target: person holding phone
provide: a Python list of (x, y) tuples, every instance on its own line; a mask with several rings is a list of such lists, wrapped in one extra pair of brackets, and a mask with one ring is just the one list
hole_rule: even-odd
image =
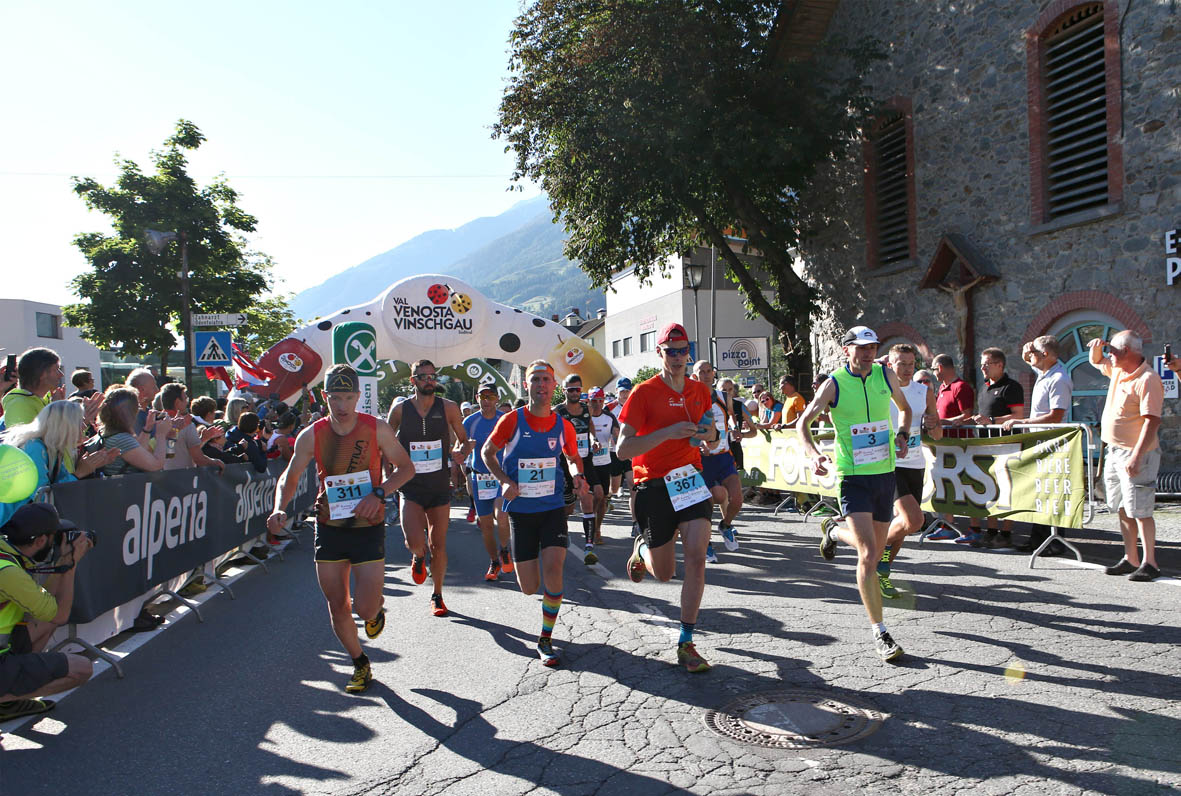
[(3, 406), (5, 427), (10, 430), (20, 425), (32, 422), (44, 407), (54, 400), (60, 400), (65, 397), (63, 372), (60, 358), (56, 352), (47, 348), (32, 348), (20, 355), (16, 367), (18, 387), (7, 392), (0, 401)]
[[(1101, 421), (1101, 439), (1106, 445), (1103, 473), (1108, 506), (1113, 512), (1118, 511), (1125, 552), (1120, 561), (1106, 568), (1107, 575), (1128, 575), (1131, 581), (1151, 581), (1160, 575), (1155, 556), (1155, 524), (1154, 515), (1156, 483), (1161, 457), (1158, 436), (1163, 406), (1163, 381), (1143, 356), (1143, 339), (1129, 329), (1114, 334), (1109, 343), (1098, 337), (1088, 343), (1090, 363), (1110, 381)], [(1138, 548), (1138, 541), (1143, 543), (1143, 557)]]

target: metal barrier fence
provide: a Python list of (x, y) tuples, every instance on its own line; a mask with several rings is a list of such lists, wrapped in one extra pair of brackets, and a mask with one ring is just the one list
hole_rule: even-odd
[[(130, 474), (108, 479), (90, 479), (54, 485), (38, 493), (40, 499), (53, 503), (62, 516), (97, 534), (98, 542), (75, 573), (73, 606), (63, 639), (55, 634), (53, 652), (74, 643), (111, 664), (120, 678), (124, 675), (117, 659), (96, 645), (130, 627), (142, 607), (166, 595), (186, 606), (203, 622), (199, 607), (178, 593), (197, 576), (207, 576), (214, 585), (234, 599), (234, 594), (217, 570), (230, 557), (242, 555), (267, 569), (266, 562), (250, 553), (250, 546), (265, 541), (265, 522), (284, 463), (274, 460), (262, 474), (245, 464), (227, 465), (222, 475), (208, 468)], [(301, 475), (296, 497), (289, 511), (295, 517), (310, 510), (316, 491), (313, 467)]]
[[(1036, 433), (1069, 430), (1078, 431), (1077, 448), (1071, 448), (1078, 468), (1064, 479), (1069, 487), (1084, 493), (1086, 499), (1072, 512), (1045, 512), (1040, 506), (1041, 501), (1030, 501), (1027, 491), (1024, 506), (1011, 501), (1004, 511), (997, 511), (998, 519), (1015, 516), (1044, 524), (1050, 528), (1050, 538), (1035, 551), (1030, 563), (1032, 568), (1038, 555), (1056, 541), (1066, 546), (1081, 561), (1081, 554), (1076, 547), (1063, 538), (1058, 526), (1048, 521), (1052, 518), (1064, 520), (1073, 528), (1093, 521), (1095, 511), (1096, 463), (1089, 453), (1094, 447), (1092, 427), (1082, 423), (1030, 424), (1018, 423), (1010, 430), (998, 425), (942, 425), (945, 441), (923, 440), (927, 450), (928, 487), (940, 492), (935, 482), (946, 485), (947, 471), (942, 464), (941, 445), (948, 460), (955, 460), (957, 450), (960, 457), (967, 457), (967, 450), (988, 446), (973, 442), (971, 446), (955, 445), (956, 441), (994, 439), (1024, 434), (1022, 455), (1035, 451), (1039, 441), (1027, 435)], [(794, 441), (795, 431), (787, 430), (788, 439), (767, 438), (768, 452), (757, 466), (765, 468), (759, 478), (765, 477), (768, 486), (789, 493), (773, 510), (776, 515), (792, 501), (792, 492), (817, 496), (818, 501), (803, 514), (804, 521), (815, 515), (839, 516), (840, 511), (833, 484), (825, 481), (821, 494), (807, 486), (808, 479), (799, 475), (799, 470), (806, 465), (800, 447)], [(938, 518), (920, 533), (921, 541), (941, 527), (952, 528), (959, 537), (959, 530)], [(991, 508), (975, 503), (973, 509), (978, 520), (990, 516)], [(948, 500), (941, 497), (941, 508), (932, 510), (958, 515), (956, 511), (947, 511)], [(1075, 475), (1082, 475), (1082, 489), (1078, 490)], [(1030, 490), (1030, 475), (1025, 473), (1026, 490)], [(787, 477), (782, 475), (785, 469), (794, 471)], [(944, 477), (935, 479), (936, 472)]]

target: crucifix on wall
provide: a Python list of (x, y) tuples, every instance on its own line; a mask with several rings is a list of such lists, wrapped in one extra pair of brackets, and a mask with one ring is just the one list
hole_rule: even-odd
[(976, 380), (975, 321), (973, 309), (972, 293), (978, 286), (999, 280), (1000, 275), (965, 238), (955, 233), (947, 233), (940, 241), (929, 266), (919, 285), (920, 289), (936, 288), (952, 297), (960, 357), (959, 368), (962, 377), (974, 385)]

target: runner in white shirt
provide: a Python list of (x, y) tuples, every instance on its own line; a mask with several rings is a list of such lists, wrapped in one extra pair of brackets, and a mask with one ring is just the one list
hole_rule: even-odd
[[(930, 385), (913, 380), (916, 366), (916, 349), (908, 344), (897, 344), (890, 349), (888, 364), (898, 380), (900, 388), (911, 409), (912, 419), (906, 455), (896, 459), (894, 518), (889, 527), (886, 546), (876, 570), (882, 597), (896, 599), (900, 594), (890, 580), (891, 563), (895, 560), (906, 536), (922, 530), (923, 514), (921, 507), (927, 462), (925, 451), (921, 443), (922, 430), (934, 440), (942, 439), (942, 431), (937, 411), (935, 394)], [(899, 426), (899, 410), (891, 403), (891, 418), (894, 428)]]

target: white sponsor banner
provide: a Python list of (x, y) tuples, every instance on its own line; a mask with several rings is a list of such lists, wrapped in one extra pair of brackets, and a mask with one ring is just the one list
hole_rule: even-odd
[(718, 337), (715, 341), (717, 361), (716, 369), (720, 371), (767, 369), (770, 363), (769, 352), (769, 340), (765, 337), (732, 337), (724, 338)]

